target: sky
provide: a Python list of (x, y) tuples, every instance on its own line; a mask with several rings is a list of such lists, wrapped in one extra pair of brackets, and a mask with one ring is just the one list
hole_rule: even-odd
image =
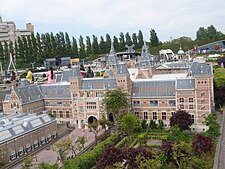
[(201, 27), (206, 27), (213, 25), (221, 32), (225, 33), (225, 0), (0, 0), (0, 12), (4, 21), (14, 21), (18, 30), (25, 28), (26, 23), (33, 23), (36, 32), (41, 33), (51, 32), (56, 33), (60, 31), (65, 32), (78, 39), (80, 35), (84, 36), (82, 37), (96, 35), (97, 37), (104, 36), (108, 33), (111, 37), (115, 36), (119, 37), (119, 32), (128, 33), (138, 33), (138, 29), (142, 31), (145, 40), (149, 41), (151, 28), (155, 30), (158, 36), (159, 40), (163, 42), (183, 36), (191, 37), (192, 39), (196, 39), (196, 31)]

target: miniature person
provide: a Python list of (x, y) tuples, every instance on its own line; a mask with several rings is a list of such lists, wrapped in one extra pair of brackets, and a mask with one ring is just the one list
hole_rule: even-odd
[(95, 76), (94, 75), (93, 70), (92, 72), (90, 65), (88, 68), (87, 74), (87, 78), (91, 78)]
[(220, 56), (217, 58), (217, 60), (218, 66), (221, 67), (222, 60)]
[(46, 74), (46, 75), (48, 78), (48, 83), (47, 81), (48, 84), (53, 83), (55, 83), (56, 82), (55, 75), (53, 71), (53, 68), (51, 67), (49, 67), (49, 70)]
[(16, 74), (13, 70), (12, 72), (11, 81), (17, 80), (16, 79)]
[(32, 83), (32, 74), (31, 69), (28, 69), (28, 71), (26, 77), (29, 82)]
[(85, 78), (85, 70), (83, 65), (80, 65), (80, 72), (83, 78)]

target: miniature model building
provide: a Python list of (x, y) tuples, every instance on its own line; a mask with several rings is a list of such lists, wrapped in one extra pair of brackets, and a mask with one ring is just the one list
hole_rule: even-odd
[(122, 63), (118, 63), (116, 53), (112, 46), (107, 63), (108, 68), (102, 78), (83, 78), (78, 67), (74, 67), (70, 69), (63, 71), (61, 75), (57, 77), (57, 83), (37, 85), (33, 84), (29, 85), (25, 84), (14, 88), (11, 94), (7, 95), (3, 103), (3, 109), (6, 114), (16, 113), (20, 113), (47, 111), (52, 112), (55, 116), (58, 122), (69, 122), (74, 125), (78, 125), (79, 129), (88, 123), (92, 123), (100, 118), (105, 112), (109, 117), (111, 112), (106, 112), (102, 104), (102, 100), (106, 92), (116, 88), (120, 88), (124, 91), (129, 93), (132, 104), (131, 110), (139, 119), (154, 120), (163, 120), (165, 125), (169, 127), (169, 118), (179, 109), (186, 110), (191, 115), (193, 122), (192, 130), (199, 131), (207, 130), (205, 124), (205, 118), (211, 113), (214, 106), (213, 81), (213, 75), (212, 66), (206, 63), (191, 62), (172, 62), (161, 65), (155, 65), (146, 45), (144, 45), (142, 53), (138, 61), (136, 68), (127, 69), (127, 64)]

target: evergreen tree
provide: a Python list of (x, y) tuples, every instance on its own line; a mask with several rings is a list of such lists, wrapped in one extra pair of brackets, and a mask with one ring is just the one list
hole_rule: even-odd
[(69, 36), (67, 32), (65, 32), (66, 48), (66, 56), (67, 56), (71, 57), (72, 53), (71, 41), (70, 40)]
[(150, 32), (150, 39), (151, 45), (152, 47), (160, 45), (159, 44), (159, 40), (157, 36), (157, 34), (154, 29), (151, 29)]
[(24, 50), (25, 52), (24, 47), (24, 46), (21, 38), (19, 36), (18, 39), (18, 52), (17, 63), (23, 67), (25, 67), (25, 63), (26, 64), (24, 61), (25, 55)]
[(136, 33), (133, 33), (132, 36), (132, 40), (134, 45), (137, 47), (138, 44), (137, 37)]
[(112, 43), (110, 35), (108, 34), (106, 34), (106, 53), (109, 53), (111, 46), (111, 41)]
[(14, 45), (14, 56), (16, 66), (18, 63), (17, 64), (17, 60), (19, 56), (18, 42), (15, 40)]
[(98, 54), (99, 54), (99, 46), (97, 37), (94, 35), (93, 36), (92, 49), (92, 53), (93, 55)]
[(91, 40), (89, 36), (86, 36), (86, 53), (88, 58), (92, 53), (92, 49)]
[(113, 44), (115, 51), (119, 51), (120, 45), (118, 41), (118, 39), (115, 35), (113, 38)]
[(84, 41), (82, 36), (80, 34), (79, 43), (79, 58), (82, 59), (86, 58), (85, 47), (85, 45), (83, 41)]
[(132, 41), (130, 36), (128, 32), (125, 34), (126, 43), (129, 47), (130, 46), (132, 45)]
[(208, 38), (207, 34), (207, 30), (203, 27), (200, 27), (198, 31), (196, 33), (196, 40), (201, 40), (199, 41), (203, 40), (207, 40)]
[(5, 63), (5, 58), (4, 51), (2, 43), (0, 43), (0, 61), (2, 65), (2, 67)]
[(26, 37), (23, 36), (22, 39), (23, 47), (24, 51), (24, 55), (23, 62), (28, 64), (29, 65), (30, 65), (30, 61), (29, 54), (28, 45)]
[(106, 42), (104, 41), (104, 37), (102, 36), (100, 36), (99, 49), (99, 53), (101, 54), (105, 54), (106, 52)]
[(138, 35), (138, 48), (142, 48), (142, 47), (144, 44), (143, 35), (141, 31), (142, 30), (139, 30)]
[(72, 38), (72, 58), (77, 58), (78, 56), (78, 48), (76, 39), (73, 37)]
[(40, 63), (42, 62), (43, 56), (43, 48), (41, 47), (43, 47), (40, 34), (38, 33), (36, 34), (37, 48), (37, 62)]
[(120, 45), (119, 50), (120, 52), (125, 50), (125, 42), (124, 35), (121, 31), (119, 39), (119, 47)]
[(60, 34), (60, 42), (62, 50), (61, 53), (61, 57), (63, 57), (67, 56), (66, 49), (65, 37), (63, 32), (58, 33)]
[(57, 52), (57, 45), (56, 38), (52, 32), (51, 32), (50, 36), (51, 46), (51, 55), (52, 57), (56, 57), (58, 55)]
[(38, 49), (37, 40), (33, 33), (32, 32), (31, 39), (33, 54), (33, 60), (38, 63), (37, 57), (38, 53)]
[(27, 38), (27, 45), (28, 49), (27, 50), (27, 54), (28, 62), (31, 63), (35, 62), (35, 60), (33, 54), (33, 48), (31, 40), (31, 38), (29, 35)]

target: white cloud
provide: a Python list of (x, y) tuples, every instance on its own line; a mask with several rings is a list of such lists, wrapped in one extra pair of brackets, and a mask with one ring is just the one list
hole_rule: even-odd
[[(98, 36), (108, 33), (112, 35), (118, 35), (120, 31), (133, 33), (138, 31), (139, 29), (143, 31), (145, 35), (148, 35), (151, 28), (155, 29), (158, 35), (161, 40), (169, 40), (169, 37), (188, 36), (192, 36), (194, 39), (195, 33), (200, 26), (208, 26), (212, 24), (218, 29), (224, 32), (225, 26), (223, 19), (225, 16), (224, 7), (225, 9), (225, 4), (223, 0), (216, 0), (212, 1), (206, 0), (173, 0), (169, 1), (165, 0), (84, 0), (35, 0), (0, 0), (0, 10), (3, 14), (3, 20), (14, 20), (19, 28), (24, 26), (26, 22), (31, 22), (34, 24), (36, 32), (48, 32), (67, 31), (70, 35), (75, 36), (81, 35), (85, 36), (94, 34)], [(149, 36), (144, 38), (148, 40)]]

